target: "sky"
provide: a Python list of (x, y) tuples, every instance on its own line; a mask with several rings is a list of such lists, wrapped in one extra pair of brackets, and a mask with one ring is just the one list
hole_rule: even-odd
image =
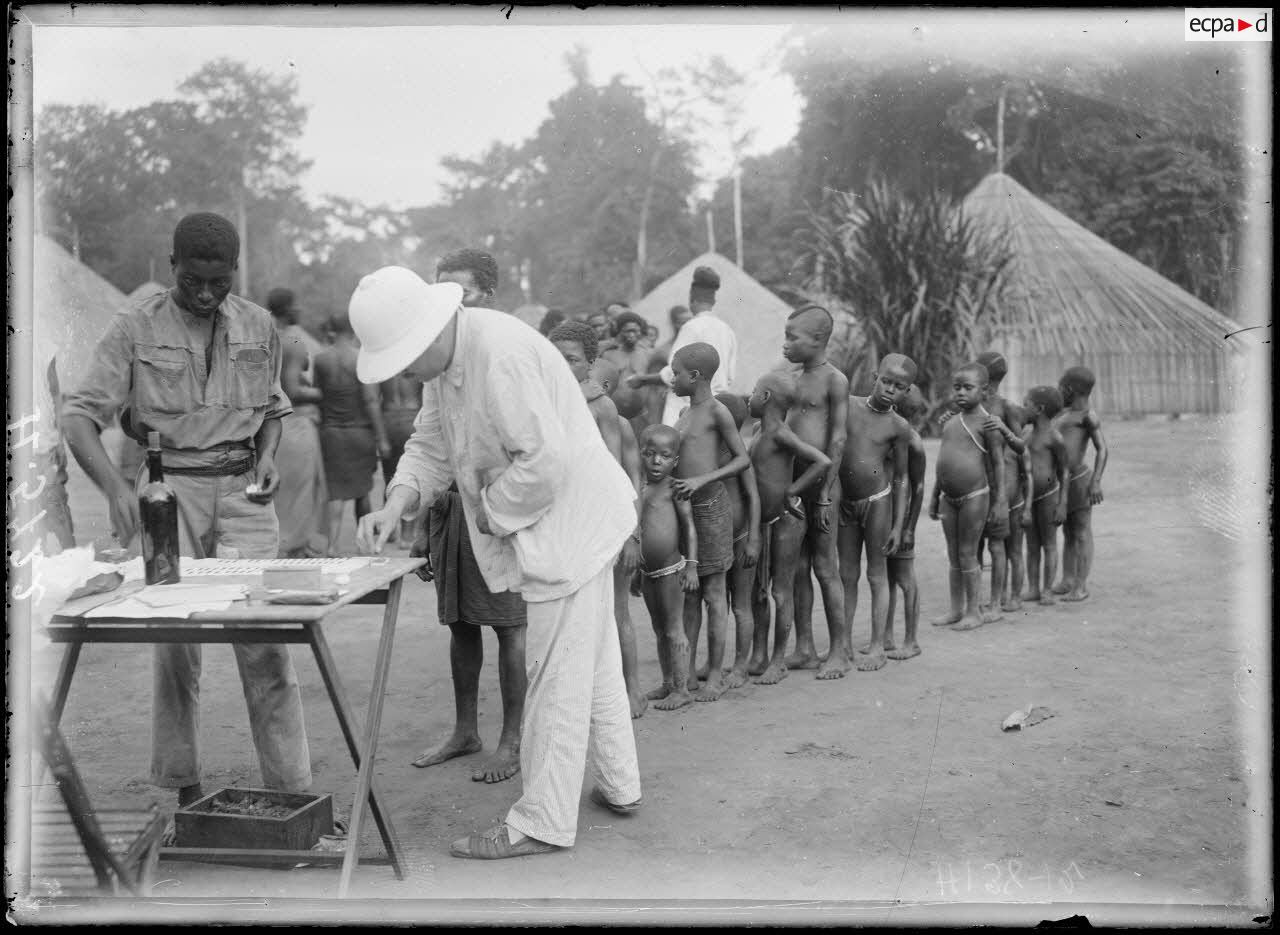
[[(602, 84), (618, 73), (641, 87), (662, 67), (678, 67), (719, 54), (748, 77), (744, 98), (746, 126), (755, 133), (747, 155), (771, 151), (794, 138), (803, 103), (780, 66), (782, 47), (793, 23), (820, 23), (831, 28), (831, 53), (853, 59), (959, 56), (995, 66), (1038, 56), (1118, 57), (1139, 50), (1184, 50), (1182, 10), (1076, 9), (1041, 11), (991, 9), (665, 8), (396, 7), (339, 5), (327, 8), (289, 7), (120, 6), (92, 4), (22, 8), (33, 21), (34, 103), (36, 113), (45, 103), (97, 103), (121, 110), (176, 95), (176, 85), (210, 59), (227, 56), (276, 75), (294, 74), (309, 117), (298, 149), (313, 165), (299, 183), (313, 200), (326, 193), (399, 208), (432, 203), (441, 191), (443, 156), (478, 157), (492, 142), (518, 143), (530, 137), (549, 113), (547, 104), (571, 85), (564, 55), (577, 44), (588, 49), (592, 80)], [(729, 154), (713, 146), (703, 164), (704, 189), (731, 171)]]

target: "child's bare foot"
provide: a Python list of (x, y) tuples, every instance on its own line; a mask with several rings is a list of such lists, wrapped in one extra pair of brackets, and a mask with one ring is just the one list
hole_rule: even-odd
[(705, 681), (709, 678), (710, 670), (709, 663), (706, 663), (697, 669), (695, 677), (698, 681)]
[(472, 781), (483, 781), (487, 783), (497, 783), (513, 777), (520, 771), (519, 750), (518, 746), (509, 746), (501, 744), (490, 759), (473, 771), (471, 777)]
[(718, 700), (727, 687), (719, 673), (712, 673), (708, 678), (703, 686), (694, 696), (694, 700), (700, 702), (710, 702)]
[(854, 667), (859, 671), (874, 671), (886, 666), (886, 655), (885, 650), (881, 649), (872, 652), (856, 654), (853, 660)]
[(1085, 589), (1077, 585), (1068, 592), (1062, 595), (1062, 600), (1066, 602), (1077, 602), (1086, 600), (1089, 596), (1089, 592)]
[(788, 675), (788, 669), (785, 663), (776, 663), (768, 666), (755, 680), (755, 684), (766, 685), (771, 685), (776, 684), (783, 680)]
[(1051, 591), (1047, 591), (1039, 597), (1039, 604), (1042, 606), (1053, 606), (1057, 604), (1058, 599)]
[(1050, 590), (1055, 594), (1060, 595), (1066, 594), (1073, 589), (1074, 584), (1067, 579), (1063, 579), (1062, 581), (1052, 586)]
[(991, 623), (1003, 619), (1003, 614), (998, 606), (993, 603), (988, 605), (981, 605), (978, 610), (979, 615), (982, 619), (982, 623)]
[(747, 671), (745, 667), (741, 668), (735, 667), (724, 672), (724, 687), (726, 690), (740, 687), (747, 683)]
[(759, 676), (768, 668), (768, 659), (765, 657), (756, 658), (754, 657), (748, 660), (747, 673), (751, 676)]
[(684, 691), (676, 692), (673, 691), (654, 703), (655, 709), (666, 711), (674, 710), (683, 707), (692, 703), (692, 697), (689, 693)]
[(886, 652), (896, 649), (896, 644), (891, 634), (886, 633), (884, 639), (883, 647)]
[(797, 652), (785, 658), (784, 665), (789, 669), (811, 669), (818, 668), (819, 664), (819, 660), (814, 652), (811, 650), (807, 652)]
[(823, 680), (841, 679), (851, 668), (851, 664), (848, 655), (842, 651), (833, 650), (822, 660), (815, 678)]
[(1020, 598), (1014, 597), (1003, 598), (1000, 606), (1002, 611), (1007, 612), (1016, 612), (1022, 609), (1022, 602)]
[(691, 674), (686, 684), (686, 690), (689, 692), (695, 692), (699, 690), (700, 684), (696, 674)]
[(957, 623), (963, 618), (963, 614), (953, 611), (933, 619), (930, 622), (932, 626), (949, 626)]
[(424, 768), (442, 763), (454, 758), (478, 752), (482, 749), (482, 743), (479, 737), (474, 735), (460, 735), (456, 733), (440, 746), (424, 752), (412, 761), (412, 765), (419, 768)]
[(1041, 592), (1038, 590), (1029, 590), (1023, 594), (1021, 600), (1026, 602), (1033, 603), (1041, 601)]
[(964, 616), (953, 628), (958, 631), (966, 631), (975, 629), (983, 625), (988, 621), (975, 612)]
[(663, 684), (648, 691), (645, 696), (647, 700), (656, 701), (665, 698), (670, 694), (672, 690), (669, 683), (664, 682)]
[(629, 693), (629, 701), (632, 720), (642, 716), (647, 707), (648, 702), (646, 694), (638, 691)]
[(922, 651), (918, 644), (913, 641), (905, 644), (901, 649), (889, 649), (886, 646), (886, 654), (887, 658), (895, 660), (905, 660), (921, 654)]

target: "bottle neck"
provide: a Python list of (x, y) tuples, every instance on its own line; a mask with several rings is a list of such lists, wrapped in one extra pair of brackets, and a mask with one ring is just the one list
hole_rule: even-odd
[(161, 452), (158, 450), (151, 450), (149, 449), (147, 453), (147, 459), (149, 471), (149, 481), (154, 483), (163, 481), (163, 476), (161, 458)]

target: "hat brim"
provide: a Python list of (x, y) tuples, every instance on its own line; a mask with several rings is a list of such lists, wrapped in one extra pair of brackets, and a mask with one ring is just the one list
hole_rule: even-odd
[(441, 317), (426, 315), (415, 318), (413, 326), (400, 340), (390, 347), (375, 351), (371, 351), (362, 346), (358, 352), (356, 370), (358, 379), (365, 384), (381, 383), (399, 374), (425, 351), (439, 336), (461, 307), (460, 302), (451, 315)]

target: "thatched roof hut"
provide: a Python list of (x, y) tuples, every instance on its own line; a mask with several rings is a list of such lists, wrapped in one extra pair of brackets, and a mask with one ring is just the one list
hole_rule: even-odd
[(986, 177), (964, 200), (964, 213), (981, 227), (1007, 234), (1013, 255), (990, 344), (1005, 353), (1011, 368), (1002, 391), (1015, 399), (1033, 384), (1055, 384), (1065, 367), (1082, 364), (1093, 370), (1097, 378), (1094, 407), (1123, 415), (1162, 412), (1218, 412), (1229, 408), (1228, 381), (1236, 354), (1225, 338), (1240, 326), (1189, 293), (1039, 199), (1006, 174), (995, 173)]
[(700, 266), (709, 266), (720, 275), (721, 284), (717, 293), (714, 313), (728, 323), (734, 330), (738, 343), (737, 371), (731, 389), (738, 393), (749, 393), (760, 376), (771, 370), (791, 367), (782, 356), (783, 331), (792, 307), (757, 281), (726, 257), (709, 251), (692, 260), (632, 306), (633, 310), (659, 329), (658, 344), (667, 343), (673, 335), (668, 311), (675, 305), (688, 305), (690, 287), (694, 270)]
[(129, 307), (130, 301), (124, 294), (48, 237), (36, 235), (34, 239), (33, 324), (33, 398), (41, 412), (52, 412), (45, 377), (49, 361), (56, 353), (59, 382), (63, 393), (72, 388), (87, 370), (99, 340), (116, 313)]

